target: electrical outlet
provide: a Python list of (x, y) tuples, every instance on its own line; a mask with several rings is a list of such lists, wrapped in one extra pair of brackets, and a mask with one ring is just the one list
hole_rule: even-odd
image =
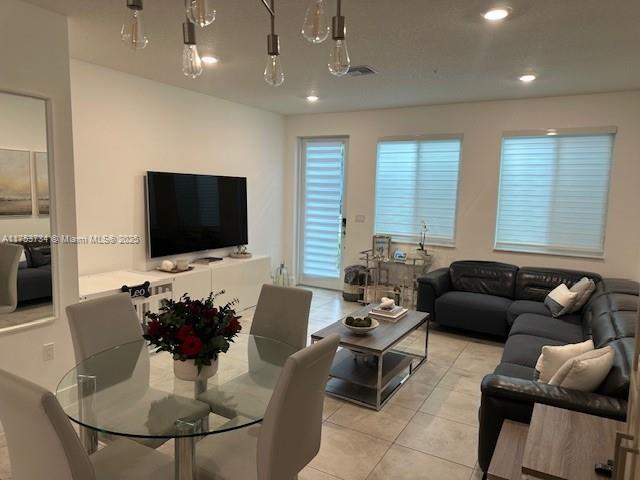
[(364, 223), (365, 221), (365, 215), (359, 214), (358, 213), (355, 217), (355, 223)]
[(54, 358), (54, 343), (43, 344), (43, 361), (52, 361)]

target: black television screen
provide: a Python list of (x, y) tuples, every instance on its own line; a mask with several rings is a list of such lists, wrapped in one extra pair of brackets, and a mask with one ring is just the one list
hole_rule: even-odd
[(150, 258), (242, 245), (248, 244), (246, 178), (158, 172), (147, 172), (147, 202)]

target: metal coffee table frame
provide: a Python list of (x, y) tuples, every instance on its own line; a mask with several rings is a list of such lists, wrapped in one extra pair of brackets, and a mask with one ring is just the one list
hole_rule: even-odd
[[(403, 384), (426, 362), (428, 355), (428, 344), (430, 321), (430, 314), (424, 313), (424, 317), (421, 321), (394, 340), (388, 348), (379, 350), (361, 345), (355, 345), (349, 341), (349, 337), (341, 335), (340, 348), (336, 355), (329, 377), (326, 390), (327, 394), (359, 405), (379, 411), (398, 391)], [(422, 326), (426, 326), (426, 331), (424, 349), (424, 355), (401, 351), (395, 347)], [(339, 324), (342, 329), (341, 320), (332, 325), (311, 335), (312, 344), (326, 336), (322, 332)], [(407, 369), (406, 375), (400, 375)], [(360, 363), (364, 360), (365, 364)]]

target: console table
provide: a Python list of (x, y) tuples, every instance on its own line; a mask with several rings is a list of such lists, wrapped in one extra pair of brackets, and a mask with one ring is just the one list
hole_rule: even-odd
[(540, 404), (536, 403), (530, 425), (509, 421), (504, 422), (488, 473), (487, 480), (515, 480), (532, 479), (555, 480), (601, 480), (606, 477), (596, 474), (594, 467), (597, 463), (606, 464), (608, 460), (614, 460), (616, 433), (625, 429), (623, 422)]

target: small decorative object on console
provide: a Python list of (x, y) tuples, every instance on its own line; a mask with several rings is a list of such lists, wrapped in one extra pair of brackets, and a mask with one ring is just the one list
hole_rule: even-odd
[(147, 281), (139, 285), (131, 286), (124, 285), (120, 288), (122, 292), (128, 292), (132, 298), (139, 298), (141, 297), (148, 298), (151, 296), (150, 287), (150, 283), (151, 282)]
[(146, 312), (146, 316), (148, 320), (147, 331), (143, 336), (158, 351), (167, 351), (173, 355), (174, 363), (174, 373), (176, 377), (186, 381), (206, 380), (217, 372), (219, 354), (227, 352), (234, 338), (242, 329), (233, 306), (237, 303), (237, 299), (217, 308), (214, 303), (216, 297), (224, 293), (224, 291), (209, 295), (206, 299), (194, 300), (185, 294), (177, 302), (171, 299), (162, 301), (159, 313)]
[[(180, 268), (180, 266), (173, 262), (169, 260), (163, 260), (158, 270), (169, 273), (178, 273), (192, 270), (194, 267), (188, 265), (188, 260), (185, 268)], [(180, 261), (182, 266), (185, 264)]]
[(373, 235), (373, 254), (374, 258), (381, 259), (389, 259), (390, 255), (391, 245), (391, 237), (387, 235)]
[(406, 262), (407, 258), (407, 253), (401, 250), (397, 249), (393, 254), (393, 260), (396, 262), (402, 263)]
[(273, 283), (274, 285), (287, 287), (290, 286), (290, 280), (287, 268), (285, 266), (284, 262), (281, 262), (280, 266), (276, 269), (273, 275)]
[(247, 246), (243, 245), (242, 246), (238, 246), (236, 247), (236, 251), (230, 253), (230, 257), (232, 258), (241, 259), (247, 259), (252, 257), (252, 253), (247, 251)]

